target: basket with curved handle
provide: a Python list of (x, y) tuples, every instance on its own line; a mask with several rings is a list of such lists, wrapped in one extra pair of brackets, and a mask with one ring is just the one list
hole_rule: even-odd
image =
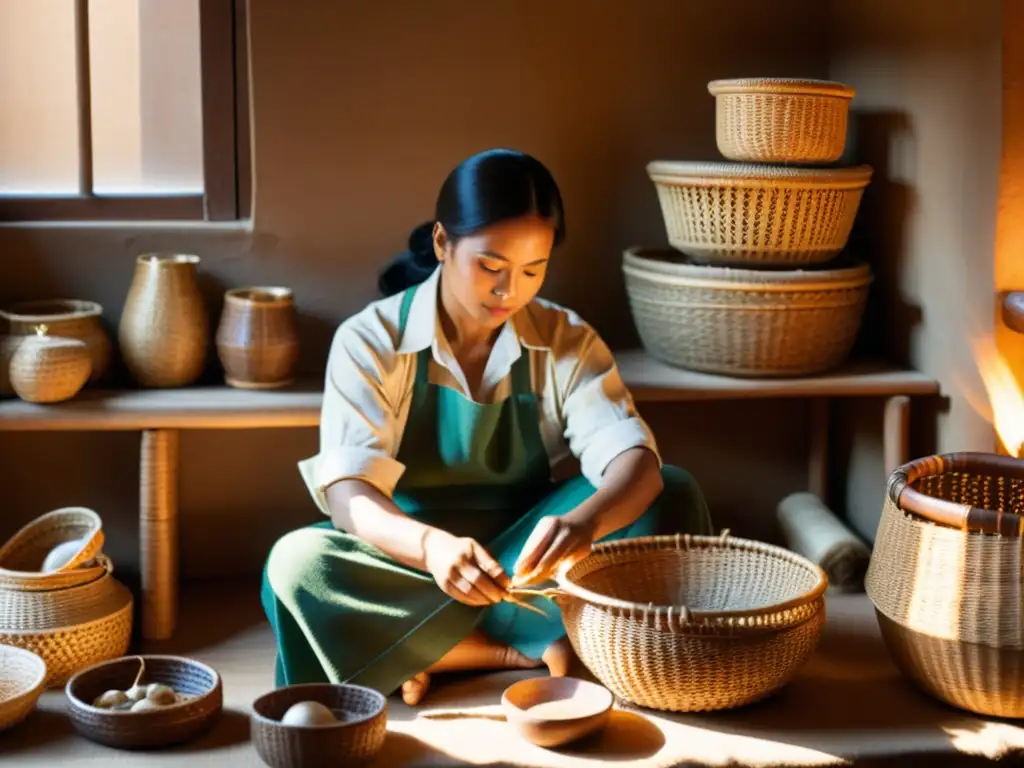
[(974, 452), (962, 452), (921, 458), (910, 462), (891, 472), (887, 482), (887, 496), (899, 508), (936, 523), (969, 531), (1017, 537), (1024, 535), (1024, 517), (1013, 512), (981, 508), (968, 504), (954, 502), (928, 495), (914, 488), (914, 483), (926, 477), (963, 472), (983, 473), (1012, 480), (1024, 481), (1024, 460), (993, 454)]

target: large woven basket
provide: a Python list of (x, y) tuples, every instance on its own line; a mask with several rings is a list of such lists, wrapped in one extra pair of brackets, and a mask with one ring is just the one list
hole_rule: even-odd
[(891, 473), (866, 582), (866, 590), (874, 606), (890, 655), (901, 672), (923, 690), (952, 705), (983, 715), (1024, 718), (1024, 602), (1021, 523), (1024, 512), (1024, 461), (983, 453), (960, 453), (915, 460)]
[(842, 156), (846, 142), (849, 106), (855, 92), (853, 88), (833, 81), (775, 78), (746, 78), (711, 81), (707, 89), (716, 98), (716, 140), (719, 151), (730, 160), (758, 163), (832, 163)]
[[(49, 512), (36, 518), (17, 531), (0, 549), (0, 589), (15, 589), (31, 591), (59, 589), (89, 583), (105, 573), (105, 567), (96, 561), (104, 543), (101, 518), (95, 511), (82, 507), (66, 507)], [(75, 556), (58, 571), (44, 573), (40, 571), (47, 554), (57, 545), (79, 539), (84, 543)]]
[(49, 590), (28, 590), (0, 588), (0, 643), (17, 646), (31, 651), (43, 658), (47, 666), (46, 687), (62, 686), (76, 672), (95, 663), (123, 655), (129, 647), (133, 622), (133, 599), (129, 590), (113, 577), (109, 558), (100, 557), (102, 574), (85, 584)]
[(670, 245), (702, 263), (739, 266), (786, 267), (824, 263), (840, 253), (847, 243), (865, 189), (873, 173), (869, 165), (837, 169), (797, 168), (754, 164), (656, 161), (647, 165), (648, 175), (655, 185)]
[(8, 645), (0, 644), (0, 731), (8, 729), (24, 720), (34, 709), (43, 691), (46, 677), (46, 665), (43, 659), (30, 651)]
[(669, 364), (698, 371), (739, 376), (795, 376), (824, 372), (847, 360), (861, 325), (872, 276), (866, 263), (828, 269), (768, 271), (714, 267), (696, 264), (672, 249), (634, 248), (625, 251), (622, 266), (631, 312), (643, 346), (653, 356)]
[(680, 535), (636, 538), (596, 544), (591, 554), (559, 576), (555, 599), (561, 608), (568, 636), (578, 656), (595, 677), (620, 698), (639, 706), (670, 711), (706, 711), (738, 707), (763, 699), (789, 683), (814, 651), (825, 623), (825, 572), (808, 560), (781, 547), (730, 537), (727, 530), (720, 536)]

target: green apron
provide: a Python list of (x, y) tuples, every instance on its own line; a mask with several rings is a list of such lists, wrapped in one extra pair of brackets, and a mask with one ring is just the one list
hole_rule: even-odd
[[(543, 617), (507, 602), (483, 608), (463, 605), (444, 594), (428, 574), (402, 565), (354, 536), (338, 530), (327, 520), (285, 535), (272, 549), (263, 573), (261, 600), (277, 640), (276, 685), (310, 682), (353, 682), (391, 694), (406, 680), (435, 663), (476, 628), (534, 659), (565, 632), (557, 606), (541, 597), (532, 602), (547, 613)], [(510, 369), (511, 395), (497, 404), (477, 404), (453, 389), (430, 384), (428, 377), (431, 349), (418, 353), (412, 404), (397, 458), (406, 468), (394, 492), (394, 501), (404, 513), (459, 536), (475, 537), (509, 573), (539, 518), (571, 511), (595, 491), (583, 477), (553, 487), (548, 457), (541, 438), (538, 400), (530, 385), (529, 356), (524, 352)], [(691, 482), (685, 499), (673, 498), (683, 531), (711, 533), (710, 519), (702, 496)], [(655, 507), (633, 524), (607, 538), (642, 536), (655, 532)], [(415, 286), (403, 296), (399, 329), (404, 334)]]

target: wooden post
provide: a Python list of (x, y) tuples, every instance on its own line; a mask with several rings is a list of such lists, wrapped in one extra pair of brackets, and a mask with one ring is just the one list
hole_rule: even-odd
[(164, 640), (170, 638), (174, 631), (177, 619), (178, 597), (178, 477), (179, 431), (170, 429), (147, 429), (142, 432), (140, 458), (140, 567), (142, 587), (142, 637), (148, 640)]
[(909, 429), (910, 397), (903, 395), (891, 396), (886, 400), (883, 421), (884, 445), (884, 468), (886, 479), (897, 468), (909, 462)]

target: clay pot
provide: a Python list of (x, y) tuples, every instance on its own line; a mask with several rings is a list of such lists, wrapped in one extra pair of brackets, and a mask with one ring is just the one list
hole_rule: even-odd
[(6, 307), (0, 314), (7, 327), (6, 332), (12, 336), (30, 336), (35, 334), (37, 326), (46, 325), (48, 336), (83, 340), (88, 348), (92, 362), (89, 383), (97, 383), (104, 379), (110, 367), (112, 352), (112, 342), (102, 323), (102, 306), (96, 302), (71, 299), (54, 299), (19, 302)]
[(137, 258), (133, 277), (120, 320), (118, 338), (123, 359), (130, 375), (142, 386), (155, 388), (184, 386), (194, 383), (204, 371), (209, 344), (209, 321), (198, 284), (197, 269), (200, 259), (193, 255), (167, 255), (145, 254)]
[(75, 396), (84, 386), (88, 380), (92, 369), (92, 357), (86, 343), (78, 339), (47, 336), (47, 326), (40, 325), (36, 336), (25, 338), (17, 347), (11, 359), (9, 369), (10, 384), (17, 395), (24, 400), (36, 403), (52, 403), (67, 400)]
[(285, 386), (293, 382), (299, 354), (299, 343), (296, 313), (292, 291), (282, 287), (246, 287), (225, 292), (224, 308), (216, 336), (217, 353), (225, 373), (225, 382), (231, 386), (246, 389), (271, 389)]

